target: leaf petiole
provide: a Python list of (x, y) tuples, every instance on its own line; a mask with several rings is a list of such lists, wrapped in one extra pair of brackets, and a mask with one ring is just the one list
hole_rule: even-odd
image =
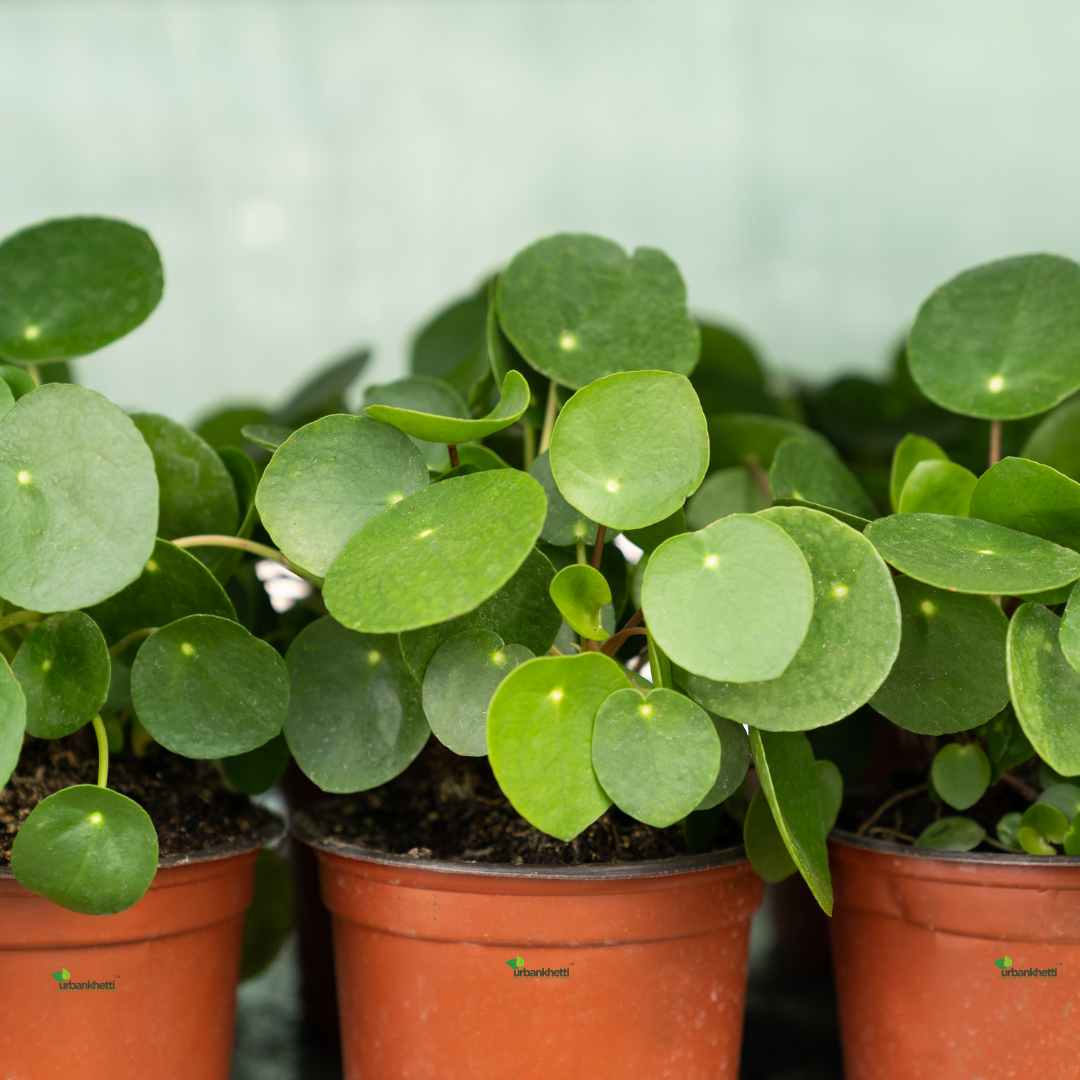
[(125, 636), (117, 642), (110, 648), (109, 653), (111, 658), (115, 658), (121, 655), (131, 645), (148, 637), (159, 629), (158, 627), (150, 627), (134, 631)]
[(97, 786), (104, 789), (107, 785), (109, 762), (108, 739), (103, 722), (99, 714), (95, 714), (92, 721), (97, 740), (99, 759)]
[(266, 545), (238, 537), (214, 534), (205, 534), (180, 538), (170, 541), (174, 546), (185, 548), (211, 546), (236, 548), (282, 564), (294, 573), (320, 587), (324, 585), (324, 579), (305, 570), (294, 564), (279, 551)]
[(43, 615), (39, 612), (26, 610), (18, 610), (0, 618), (0, 633), (14, 626), (42, 619)]

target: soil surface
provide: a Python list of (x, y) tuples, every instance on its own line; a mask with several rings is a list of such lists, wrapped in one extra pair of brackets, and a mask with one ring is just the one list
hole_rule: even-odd
[[(144, 758), (115, 757), (110, 760), (108, 786), (140, 804), (149, 814), (157, 830), (161, 855), (186, 853), (252, 837), (271, 816), (245, 797), (226, 789), (213, 763), (179, 757), (154, 744)], [(92, 733), (81, 732), (62, 740), (27, 739), (18, 765), (8, 784), (0, 792), (0, 866), (8, 865), (11, 846), (22, 822), (42, 799), (69, 785), (97, 783), (97, 752)]]
[[(562, 842), (535, 829), (516, 812), (500, 790), (486, 758), (459, 758), (432, 739), (419, 758), (401, 775), (382, 787), (321, 804), (307, 812), (317, 825), (333, 838), (389, 853), (448, 860), (523, 865), (574, 865), (651, 860), (691, 854), (681, 824), (660, 830), (638, 822), (612, 807), (571, 842)], [(707, 850), (717, 850), (742, 844), (741, 828), (718, 808), (719, 829)]]

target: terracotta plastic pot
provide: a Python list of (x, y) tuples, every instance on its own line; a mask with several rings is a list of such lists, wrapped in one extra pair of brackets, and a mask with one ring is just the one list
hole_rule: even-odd
[[(30, 1080), (77, 1076), (81, 1080), (166, 1080), (173, 1077), (225, 1080), (229, 1077), (244, 912), (252, 900), (257, 849), (283, 834), (284, 826), (274, 821), (252, 840), (185, 855), (163, 857), (148, 893), (130, 909), (117, 915), (96, 917), (69, 912), (25, 889), (3, 867), (0, 878), (0, 1076)], [(62, 981), (53, 976), (68, 971), (69, 979)]]
[(507, 1075), (522, 1080), (560, 1075), (601, 1080), (651, 1079), (732, 1080), (737, 1076), (744, 1012), (750, 919), (762, 900), (762, 886), (740, 849), (645, 863), (572, 868), (487, 866), (388, 855), (322, 838), (303, 813), (294, 822), (294, 832), (319, 852), (323, 897), (332, 914), (345, 1080), (484, 1080)]
[(1080, 859), (923, 851), (836, 832), (830, 841), (835, 903), (831, 932), (846, 1080), (1000, 1080), (1031, 1077), (1048, 1080), (1080, 1076)]

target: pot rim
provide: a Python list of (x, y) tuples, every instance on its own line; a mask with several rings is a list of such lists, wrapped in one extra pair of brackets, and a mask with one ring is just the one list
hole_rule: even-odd
[[(159, 856), (158, 869), (168, 868), (221, 860), (262, 848), (284, 838), (288, 832), (288, 824), (282, 817), (266, 806), (262, 807), (271, 818), (256, 828), (251, 836), (189, 852), (182, 852)], [(0, 879), (13, 879), (14, 875), (10, 863), (0, 866)]]
[(1027, 867), (1080, 867), (1080, 856), (1033, 856), (1026, 853), (996, 852), (959, 852), (902, 845), (892, 841), (871, 838), (841, 829), (834, 829), (829, 835), (829, 841), (838, 845), (866, 849), (890, 856), (900, 856), (908, 858), (985, 865)]
[(389, 866), (451, 874), (530, 879), (603, 881), (663, 877), (692, 872), (702, 871), (746, 861), (744, 846), (738, 845), (717, 851), (635, 862), (590, 864), (575, 866), (524, 865), (459, 861), (394, 854), (323, 836), (305, 810), (293, 815), (292, 835), (310, 847), (349, 859)]

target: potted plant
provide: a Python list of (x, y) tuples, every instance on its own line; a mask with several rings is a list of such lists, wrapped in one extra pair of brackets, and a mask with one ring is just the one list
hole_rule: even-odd
[[(831, 930), (847, 1076), (854, 1078), (1016, 1076), (1035, 1068), (1049, 1076), (1073, 1075), (1076, 1055), (1068, 1019), (1076, 995), (1070, 973), (1080, 961), (1080, 656), (1075, 635), (1078, 606), (1074, 584), (1080, 576), (1080, 493), (1075, 446), (1075, 393), (1080, 387), (1080, 267), (1065, 259), (1042, 255), (1006, 259), (969, 270), (936, 290), (923, 306), (907, 341), (906, 358), (914, 382), (934, 408), (969, 425), (981, 420), (990, 455), (979, 476), (923, 435), (908, 434), (892, 453), (888, 497), (893, 513), (881, 518), (836, 455), (803, 437), (778, 444), (769, 476), (776, 502), (818, 503), (862, 533), (894, 572), (895, 595), (871, 614), (872, 627), (895, 636), (894, 661), (869, 704), (898, 729), (906, 762), (883, 784), (849, 789), (839, 829), (830, 842), (836, 905)], [(800, 850), (796, 828), (815, 787), (808, 764), (798, 785), (748, 813), (746, 841), (751, 862), (771, 881), (799, 869), (818, 892), (828, 873), (822, 854)], [(794, 694), (772, 716), (762, 706), (763, 685), (749, 688), (758, 726), (809, 731), (830, 719), (808, 712)], [(738, 720), (748, 693), (707, 685), (695, 676), (684, 681), (698, 702)], [(1045, 413), (1016, 456), (1000, 456), (1005, 427)], [(844, 649), (841, 660), (852, 669), (862, 663), (860, 650)]]
[[(162, 293), (161, 261), (147, 233), (120, 221), (78, 217), (35, 225), (0, 243), (0, 358), (0, 451), (0, 598), (0, 965), (4, 1022), (0, 1029), (0, 1060), (11, 1075), (51, 1076), (72, 1068), (91, 1077), (146, 1076), (163, 1069), (207, 1078), (228, 1076), (244, 910), (251, 900), (256, 853), (281, 827), (242, 798), (229, 798), (208, 759), (219, 759), (240, 788), (284, 765), (281, 730), (288, 699), (288, 678), (280, 654), (240, 625), (226, 588), (253, 524), (254, 465), (239, 451), (216, 453), (193, 433), (162, 416), (124, 413), (100, 394), (55, 377), (60, 361), (97, 350), (138, 326), (155, 307)], [(233, 550), (203, 548), (183, 539), (189, 533), (227, 534)]]

